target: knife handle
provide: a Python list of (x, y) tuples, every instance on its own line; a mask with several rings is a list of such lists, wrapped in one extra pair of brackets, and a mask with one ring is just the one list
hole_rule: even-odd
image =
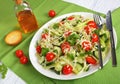
[(111, 30), (110, 35), (111, 33), (110, 37), (111, 47), (112, 61), (112, 66), (117, 66), (116, 53), (115, 49), (115, 45), (114, 41), (113, 32)]

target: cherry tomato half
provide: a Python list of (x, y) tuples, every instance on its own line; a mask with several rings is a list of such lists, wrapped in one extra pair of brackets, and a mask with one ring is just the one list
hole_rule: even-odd
[(90, 27), (89, 26), (85, 26), (84, 29), (87, 34), (91, 33), (90, 32)]
[(65, 75), (71, 74), (73, 69), (73, 67), (71, 65), (67, 64), (68, 65), (64, 65), (62, 69), (62, 73)]
[(90, 21), (86, 24), (93, 28), (97, 28), (97, 25), (94, 21)]
[(24, 53), (22, 50), (19, 49), (15, 51), (16, 57), (20, 58), (21, 57), (25, 54)]
[(82, 44), (82, 48), (86, 50), (87, 51), (91, 50), (91, 42), (87, 41), (83, 41)]
[(20, 63), (22, 64), (26, 64), (28, 62), (28, 58), (26, 56), (22, 56), (20, 59)]
[(60, 21), (59, 25), (62, 26), (64, 23), (64, 21)]
[(63, 42), (61, 45), (62, 52), (65, 53), (65, 52), (70, 50), (70, 44), (67, 42)]
[(71, 16), (67, 18), (69, 20), (73, 20), (74, 18), (75, 17)]
[(46, 55), (46, 60), (49, 62), (53, 61), (54, 57), (55, 59), (55, 54), (52, 52), (48, 52)]
[(37, 53), (41, 53), (42, 49), (41, 46), (38, 45), (36, 48)]
[(55, 17), (56, 13), (54, 10), (50, 10), (48, 13), (49, 17)]
[(64, 34), (65, 37), (67, 37), (73, 32), (69, 31), (66, 31)]
[(97, 64), (97, 61), (95, 60), (96, 59), (91, 56), (88, 56), (85, 58), (87, 63), (92, 64)]
[(48, 34), (47, 33), (43, 33), (42, 35), (42, 39), (46, 39), (48, 36)]
[(93, 33), (95, 34), (92, 34), (92, 42), (95, 43), (93, 42), (98, 42), (99, 39), (97, 34)]

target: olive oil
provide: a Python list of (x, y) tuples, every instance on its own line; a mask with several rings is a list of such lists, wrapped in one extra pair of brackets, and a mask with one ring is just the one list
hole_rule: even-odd
[(28, 33), (34, 31), (38, 29), (38, 26), (37, 21), (29, 5), (26, 1), (20, 0), (15, 0), (16, 3), (15, 8), (16, 16), (18, 21), (20, 25), (20, 26), (24, 32), (24, 33)]

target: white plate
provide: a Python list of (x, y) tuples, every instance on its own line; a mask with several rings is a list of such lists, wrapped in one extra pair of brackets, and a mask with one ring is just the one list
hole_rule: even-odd
[[(29, 51), (30, 60), (33, 66), (37, 71), (46, 76), (54, 79), (65, 80), (70, 80), (84, 77), (89, 75), (95, 72), (99, 69), (99, 65), (93, 66), (91, 66), (89, 70), (87, 72), (83, 72), (77, 75), (72, 74), (68, 75), (57, 75), (56, 73), (49, 70), (44, 69), (38, 62), (38, 60), (36, 56), (35, 57), (36, 50), (35, 46), (37, 42), (38, 39), (40, 39), (41, 34), (43, 30), (49, 26), (51, 24), (61, 20), (62, 19), (69, 16), (74, 15), (81, 15), (86, 18), (93, 18), (93, 14), (92, 13), (82, 12), (73, 12), (75, 13), (71, 13), (63, 15), (53, 19), (52, 20), (48, 22), (40, 28), (34, 36), (30, 44)], [(109, 52), (103, 63), (104, 63), (104, 65), (107, 63), (110, 58), (111, 54), (110, 56), (110, 52)], [(115, 30), (113, 28), (114, 32), (115, 44), (116, 47), (117, 42), (117, 38)], [(102, 19), (105, 23), (105, 19), (103, 18)]]

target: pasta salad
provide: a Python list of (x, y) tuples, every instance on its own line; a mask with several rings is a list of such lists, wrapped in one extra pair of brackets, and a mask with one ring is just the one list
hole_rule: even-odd
[[(48, 28), (44, 29), (41, 35), (39, 40), (37, 42), (35, 48), (36, 46), (36, 55), (38, 59), (39, 64), (46, 69), (50, 70), (58, 74), (68, 75), (69, 74), (79, 74), (80, 72), (84, 72), (88, 71), (91, 65), (96, 65), (99, 63), (98, 49), (98, 42), (100, 39), (102, 52), (103, 59), (104, 59), (109, 49), (109, 33), (106, 28), (106, 25), (103, 25), (103, 28), (100, 29), (96, 24), (93, 19), (87, 18), (82, 17), (84, 16), (78, 15), (71, 15), (71, 16), (64, 18), (58, 22), (56, 22), (48, 26)], [(100, 38), (99, 40), (98, 35), (99, 33)]]

